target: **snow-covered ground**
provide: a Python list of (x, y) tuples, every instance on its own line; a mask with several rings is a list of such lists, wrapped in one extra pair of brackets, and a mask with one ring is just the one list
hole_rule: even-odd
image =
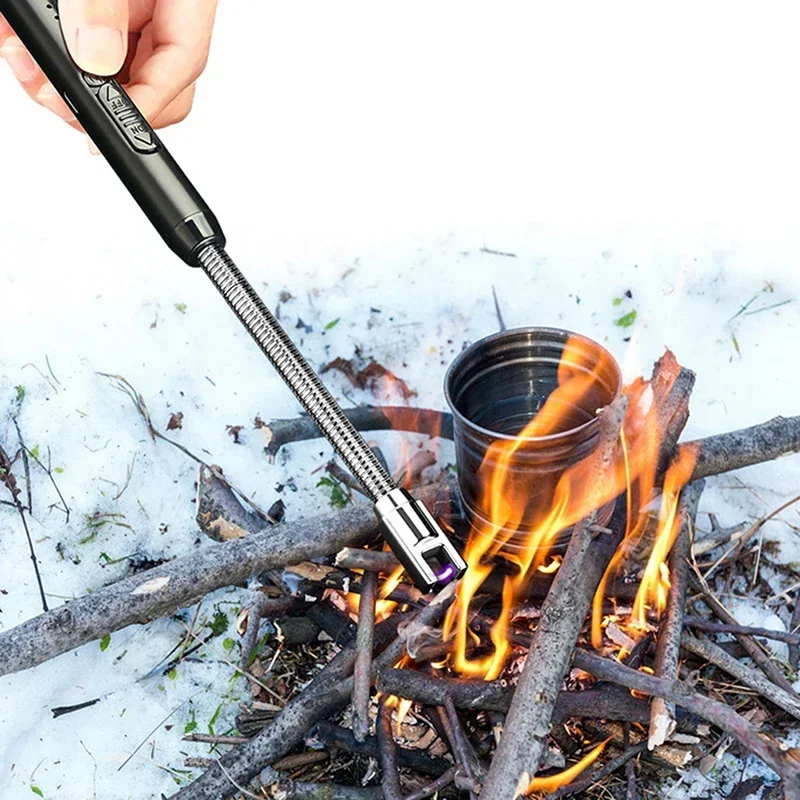
[[(443, 370), (465, 343), (497, 330), (492, 285), (508, 326), (547, 324), (578, 330), (606, 343), (631, 377), (647, 370), (666, 344), (698, 374), (687, 438), (798, 413), (800, 314), (796, 222), (800, 204), (800, 65), (797, 16), (788, 3), (746, 13), (725, 4), (672, 4), (659, 13), (623, 2), (608, 10), (568, 3), (530, 18), (515, 8), (411, 4), (393, 17), (374, 5), (226, 4), (222, 7), (211, 61), (192, 118), (163, 137), (223, 221), (233, 256), (273, 308), (282, 289), (291, 293), (280, 314), (314, 366), (360, 348), (419, 390), (418, 405), (441, 407)], [(68, 525), (47, 475), (34, 465), (32, 531), (48, 601), (53, 606), (127, 574), (130, 556), (162, 558), (189, 553), (206, 543), (194, 524), (195, 464), (172, 446), (151, 441), (131, 402), (98, 372), (122, 374), (142, 395), (161, 430), (175, 411), (185, 415), (173, 438), (214, 464), (263, 507), (282, 496), (290, 520), (327, 506), (313, 472), (331, 453), (322, 441), (291, 447), (286, 463), (267, 464), (253, 419), (295, 415), (297, 405), (204, 279), (180, 264), (163, 246), (100, 160), (91, 158), (79, 138), (28, 101), (4, 72), (0, 72), (4, 146), (0, 182), (0, 442), (12, 455), (18, 443), (10, 415), (17, 410), (25, 443), (48, 460), (71, 512)], [(184, 635), (176, 621), (125, 630), (30, 671), (0, 680), (0, 798), (27, 798), (35, 786), (45, 798), (156, 798), (186, 778), (180, 739), (186, 725), (227, 730), (245, 683), (231, 679), (224, 634), (207, 645), (205, 661), (183, 663), (174, 675), (145, 677)], [(701, 506), (726, 524), (759, 518), (799, 492), (799, 456), (710, 481)], [(6, 629), (42, 611), (24, 534), (14, 509), (0, 505), (0, 626)], [(793, 506), (763, 528), (781, 546), (766, 558), (796, 565), (800, 516)], [(784, 611), (741, 598), (734, 605), (743, 622), (787, 623)], [(205, 599), (199, 618), (232, 611), (240, 594), (232, 589)], [(329, 383), (345, 403), (369, 400), (332, 375)], [(54, 719), (49, 710), (101, 697), (91, 708)], [(388, 433), (376, 437), (390, 454), (399, 441)], [(225, 429), (244, 425), (239, 445)], [(292, 475), (299, 490), (276, 491)], [(614, 322), (636, 310), (631, 328)]]

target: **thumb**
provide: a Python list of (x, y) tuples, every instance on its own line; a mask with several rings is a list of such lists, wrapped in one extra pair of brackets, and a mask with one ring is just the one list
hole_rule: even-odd
[(79, 67), (92, 74), (105, 75), (116, 74), (122, 68), (127, 53), (129, 8), (127, 0), (60, 0), (59, 11), (63, 33), (69, 50)]

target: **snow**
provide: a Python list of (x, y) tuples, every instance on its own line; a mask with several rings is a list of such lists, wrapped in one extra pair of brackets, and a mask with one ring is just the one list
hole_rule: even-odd
[[(294, 295), (280, 310), (293, 336), (314, 366), (359, 347), (419, 390), (418, 405), (443, 407), (441, 382), (447, 365), (464, 344), (497, 330), (492, 285), (508, 326), (543, 324), (578, 330), (606, 344), (631, 377), (646, 370), (667, 344), (698, 375), (687, 439), (796, 413), (800, 376), (795, 363), (800, 317), (796, 222), (800, 204), (797, 20), (789, 3), (752, 14), (720, 4), (670, 6), (669, 14), (623, 3), (608, 9), (563, 7), (520, 21), (509, 6), (492, 12), (404, 5), (402, 16), (368, 6), (225, 4), (195, 113), (163, 137), (222, 219), (233, 256), (273, 309), (281, 289)], [(14, 455), (17, 386), (25, 387), (18, 418), (26, 444), (63, 471), (54, 475), (72, 512), (67, 525), (48, 477), (34, 465), (31, 529), (50, 605), (76, 597), (129, 573), (127, 557), (171, 558), (207, 546), (193, 521), (196, 464), (166, 442), (153, 443), (132, 404), (101, 372), (123, 375), (143, 396), (160, 431), (174, 411), (184, 413), (183, 428), (168, 434), (225, 473), (262, 507), (282, 496), (291, 520), (327, 506), (313, 473), (331, 454), (324, 441), (295, 444), (272, 466), (251, 420), (295, 415), (297, 405), (199, 272), (190, 272), (166, 250), (99, 159), (90, 158), (82, 141), (27, 100), (5, 73), (0, 73), (6, 148), (0, 187), (2, 353), (0, 357), (0, 443)], [(223, 633), (204, 647), (205, 659), (182, 663), (174, 677), (150, 673), (186, 634), (175, 620), (115, 632), (104, 651), (97, 641), (35, 669), (0, 680), (0, 797), (30, 798), (32, 787), (64, 800), (158, 797), (184, 778), (182, 731), (194, 719), (203, 732), (222, 703), (215, 731), (225, 732), (247, 687), (232, 677)], [(710, 481), (700, 509), (715, 512), (723, 525), (759, 518), (792, 497), (800, 484), (800, 458), (789, 458)], [(14, 509), (0, 505), (0, 625), (4, 630), (42, 611), (24, 535)], [(764, 563), (800, 564), (798, 507), (791, 507), (763, 527), (765, 540), (780, 543)], [(726, 597), (743, 623), (786, 626), (781, 607)], [(225, 611), (231, 627), (241, 592), (223, 589), (202, 602), (199, 625)], [(371, 400), (332, 374), (329, 383), (344, 403)], [(102, 702), (53, 720), (50, 709), (99, 698)], [(398, 436), (374, 435), (389, 454), (399, 451)], [(613, 323), (634, 309), (638, 313), (631, 329)], [(227, 425), (244, 425), (239, 446), (226, 431)], [(91, 517), (108, 521), (88, 541)], [(291, 475), (298, 490), (275, 491)], [(298, 318), (314, 328), (310, 334), (294, 327)]]

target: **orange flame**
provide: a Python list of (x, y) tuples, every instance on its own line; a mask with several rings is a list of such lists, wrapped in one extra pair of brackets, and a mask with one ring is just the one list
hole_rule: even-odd
[(690, 479), (696, 462), (696, 452), (684, 448), (674, 463), (670, 465), (665, 476), (655, 543), (651, 552), (634, 602), (633, 617), (638, 626), (644, 630), (647, 626), (647, 610), (651, 609), (660, 614), (666, 606), (669, 587), (669, 570), (666, 562), (681, 525), (681, 519), (677, 513), (680, 491)]
[(533, 778), (526, 791), (526, 795), (535, 794), (548, 794), (570, 783), (599, 757), (608, 743), (608, 739), (593, 748), (590, 752), (574, 765), (556, 774)]
[[(458, 595), (445, 620), (444, 635), (448, 638), (454, 630), (453, 663), (456, 670), (463, 674), (493, 679), (500, 675), (510, 649), (507, 633), (512, 609), (527, 583), (530, 574), (541, 567), (557, 534), (586, 516), (596, 507), (616, 496), (615, 486), (620, 480), (605, 481), (601, 494), (583, 492), (595, 463), (587, 459), (566, 470), (556, 483), (550, 507), (536, 514), (537, 522), (529, 528), (524, 522), (530, 511), (528, 494), (514, 486), (511, 473), (514, 455), (531, 440), (565, 431), (565, 410), (580, 407), (602, 371), (607, 368), (606, 357), (599, 359), (592, 371), (580, 368), (584, 361), (581, 340), (571, 339), (567, 344), (558, 371), (558, 386), (548, 397), (540, 410), (516, 438), (495, 441), (489, 448), (478, 474), (486, 492), (481, 504), (491, 524), (478, 525), (469, 538), (463, 555), (469, 567), (460, 584)], [(494, 649), (488, 656), (468, 659), (466, 655), (469, 636), (470, 602), (492, 570), (492, 560), (500, 553), (517, 570), (504, 581), (501, 613), (489, 633)], [(517, 553), (503, 550), (516, 533), (521, 533), (525, 540)]]
[[(556, 536), (625, 492), (627, 511), (625, 539), (604, 576), (593, 603), (592, 640), (596, 647), (603, 645), (602, 607), (609, 578), (617, 572), (629, 553), (641, 543), (651, 518), (646, 508), (655, 498), (662, 438), (660, 413), (681, 367), (668, 350), (655, 384), (638, 378), (623, 390), (629, 401), (617, 448), (603, 480), (597, 481), (597, 458), (590, 456), (563, 471), (544, 504), (541, 493), (534, 498), (512, 473), (515, 456), (533, 440), (567, 431), (570, 427), (570, 409), (585, 408), (593, 388), (610, 367), (607, 354), (591, 361), (580, 339), (569, 339), (558, 369), (558, 384), (537, 413), (517, 437), (498, 440), (489, 447), (478, 473), (480, 485), (484, 487), (479, 503), (486, 521), (474, 526), (463, 553), (469, 567), (459, 586), (458, 594), (445, 619), (444, 636), (452, 639), (452, 667), (461, 674), (492, 680), (500, 676), (510, 652), (508, 633), (514, 607), (522, 596), (532, 574), (557, 569), (558, 563), (546, 560)], [(648, 610), (663, 607), (668, 589), (668, 577), (663, 568), (680, 523), (676, 518), (678, 495), (693, 471), (695, 456), (687, 453), (668, 470), (661, 498), (658, 529), (633, 616), (643, 624)], [(472, 601), (500, 556), (513, 570), (504, 580), (500, 612), (490, 631), (491, 650), (486, 654), (466, 658), (469, 645), (484, 644), (470, 628)], [(508, 546), (513, 536), (514, 548)]]

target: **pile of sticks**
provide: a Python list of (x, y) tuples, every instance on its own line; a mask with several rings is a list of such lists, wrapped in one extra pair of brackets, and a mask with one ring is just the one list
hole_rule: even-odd
[[(238, 622), (242, 655), (238, 670), (249, 676), (255, 700), (238, 721), (239, 736), (186, 736), (213, 745), (213, 758), (189, 756), (187, 764), (206, 769), (173, 796), (182, 800), (215, 800), (244, 797), (415, 800), (437, 796), (506, 800), (528, 794), (555, 797), (578, 794), (603, 781), (617, 781), (628, 800), (637, 798), (641, 781), (665, 776), (664, 770), (713, 758), (714, 750), (734, 746), (758, 757), (777, 774), (783, 797), (800, 799), (800, 757), (780, 740), (788, 724), (800, 718), (800, 698), (765, 639), (789, 644), (791, 670), (798, 668), (800, 603), (796, 601), (790, 634), (740, 626), (715, 595), (727, 570), (740, 568), (761, 525), (724, 530), (715, 521), (707, 538), (696, 536), (697, 509), (705, 478), (800, 450), (800, 418), (778, 418), (751, 428), (678, 445), (695, 376), (667, 354), (656, 364), (651, 383), (663, 438), (661, 473), (685, 447), (697, 455), (694, 471), (679, 501), (680, 532), (670, 555), (670, 586), (667, 607), (653, 632), (637, 642), (622, 659), (610, 645), (598, 651), (588, 646), (587, 614), (597, 588), (625, 533), (625, 504), (619, 501), (609, 527), (600, 529), (591, 516), (576, 526), (557, 572), (533, 576), (523, 605), (508, 634), (515, 653), (501, 680), (483, 681), (458, 677), (443, 667), (450, 645), (440, 637), (443, 618), (456, 593), (453, 585), (435, 596), (424, 596), (405, 582), (386, 590), (382, 578), (398, 568), (394, 557), (380, 548), (372, 506), (362, 502), (311, 519), (284, 522), (245, 511), (219, 469), (201, 471), (198, 522), (220, 542), (110, 585), (0, 633), (0, 675), (27, 669), (124, 627), (171, 615), (223, 586), (247, 586)], [(446, 413), (360, 407), (349, 412), (355, 425), (365, 431), (392, 427), (450, 436), (452, 421)], [(334, 655), (306, 685), (281, 696), (266, 682), (277, 659), (309, 649)], [(624, 399), (601, 411), (600, 442), (593, 457), (598, 484), (613, 453), (626, 409)], [(412, 703), (412, 713), (430, 732), (424, 747), (403, 746), (391, 721), (397, 697)], [(435, 513), (458, 526), (457, 493), (450, 479), (443, 478), (416, 491)], [(309, 419), (274, 421), (268, 428), (268, 454), (274, 456), (283, 445), (320, 435)], [(307, 778), (327, 776), (318, 765), (339, 753), (366, 767), (346, 785)], [(497, 613), (490, 576), (470, 624), (479, 649)], [(588, 743), (608, 742), (603, 757), (571, 780), (551, 780), (552, 771), (584, 756)], [(261, 624), (267, 618), (281, 628), (282, 638), (268, 667), (263, 653), (254, 656)], [(618, 575), (606, 593), (624, 605), (637, 587)], [(723, 673), (744, 689), (730, 703), (713, 677)], [(346, 613), (340, 598), (356, 592), (360, 597), (357, 623)], [(395, 602), (392, 612), (380, 612), (381, 597)], [(697, 559), (723, 551), (704, 569)], [(420, 468), (410, 467), (407, 476), (419, 478)]]

